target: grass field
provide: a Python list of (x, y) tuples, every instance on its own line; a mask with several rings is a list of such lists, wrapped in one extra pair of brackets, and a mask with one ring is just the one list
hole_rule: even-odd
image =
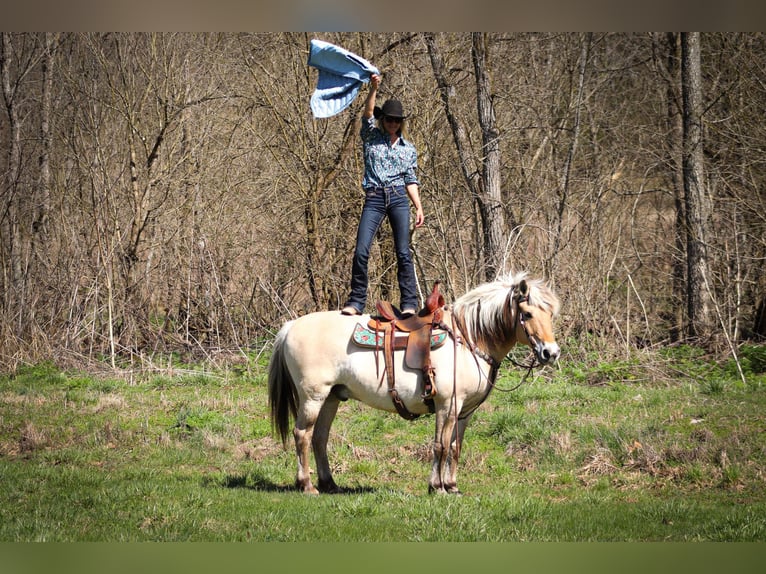
[[(742, 350), (743, 382), (733, 362), (715, 363), (692, 348), (632, 353), (629, 358), (606, 357), (596, 352), (565, 353), (557, 367), (543, 369), (514, 392), (495, 391), (474, 417), (467, 433), (459, 480), (463, 496), (427, 495), (432, 417), (410, 422), (350, 401), (342, 405), (331, 436), (330, 453), (336, 480), (345, 493), (308, 497), (292, 490), (295, 462), (291, 446), (286, 450), (272, 438), (267, 408), (266, 356), (251, 357), (233, 369), (178, 365), (105, 374), (64, 371), (50, 364), (25, 367), (0, 378), (0, 541), (399, 541), (766, 541), (766, 381), (763, 346)], [(521, 375), (506, 362), (498, 388), (513, 388)]]

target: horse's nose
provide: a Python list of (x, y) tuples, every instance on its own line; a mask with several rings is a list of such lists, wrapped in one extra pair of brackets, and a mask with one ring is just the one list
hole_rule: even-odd
[(541, 347), (540, 352), (538, 353), (540, 362), (544, 364), (551, 362), (555, 362), (560, 354), (560, 349), (556, 343), (544, 343)]

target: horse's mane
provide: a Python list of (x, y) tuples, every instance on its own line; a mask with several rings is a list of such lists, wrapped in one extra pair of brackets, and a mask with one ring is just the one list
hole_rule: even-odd
[(507, 330), (511, 328), (512, 310), (508, 299), (517, 289), (522, 280), (526, 280), (529, 290), (529, 304), (549, 311), (555, 316), (560, 310), (560, 301), (550, 287), (542, 280), (529, 278), (527, 272), (518, 272), (499, 277), (495, 281), (483, 284), (460, 297), (453, 303), (453, 311), (462, 323), (465, 333), (473, 342), (480, 344), (490, 339), (498, 340), (507, 336)]

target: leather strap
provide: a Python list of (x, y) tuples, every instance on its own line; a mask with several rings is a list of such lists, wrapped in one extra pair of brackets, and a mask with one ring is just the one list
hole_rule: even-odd
[(420, 416), (409, 411), (399, 396), (398, 392), (395, 387), (395, 377), (394, 346), (393, 341), (396, 329), (396, 321), (392, 321), (386, 328), (384, 332), (384, 359), (388, 385), (388, 391), (391, 397), (393, 403), (399, 415), (406, 420), (414, 420)]

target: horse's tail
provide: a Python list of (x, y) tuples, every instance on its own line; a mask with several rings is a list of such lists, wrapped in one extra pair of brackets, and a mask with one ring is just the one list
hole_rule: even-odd
[(284, 347), (287, 334), (292, 324), (287, 322), (282, 328), (277, 335), (274, 343), (273, 350), (269, 365), (268, 382), (268, 390), (272, 427), (272, 431), (279, 435), (284, 446), (286, 444), (290, 429), (291, 414), (294, 420), (297, 413), (297, 390), (291, 375), (284, 361)]

